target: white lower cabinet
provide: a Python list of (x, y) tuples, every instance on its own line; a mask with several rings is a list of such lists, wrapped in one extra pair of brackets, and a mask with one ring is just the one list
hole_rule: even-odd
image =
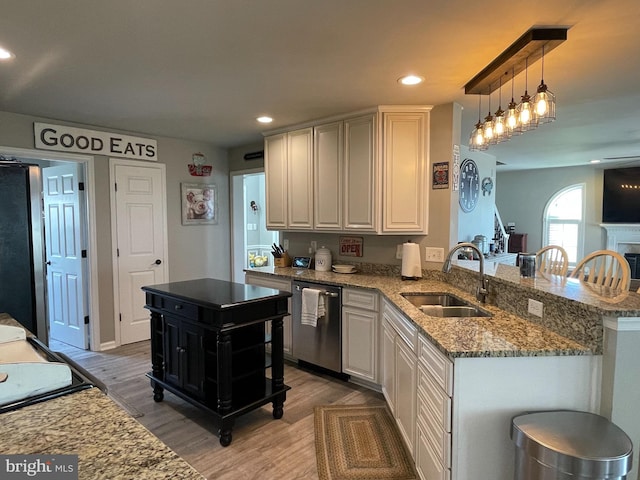
[[(262, 275), (254, 274), (250, 272), (245, 272), (245, 284), (260, 286), (277, 290), (292, 292), (291, 281), (287, 279), (268, 277)], [(292, 356), (292, 320), (291, 315), (288, 315), (283, 318), (283, 333), (284, 351), (285, 355)], [(270, 334), (271, 322), (266, 322), (267, 333)], [(291, 298), (288, 299), (288, 309), (291, 313)]]
[(423, 426), (419, 420), (416, 427), (416, 445), (414, 458), (417, 472), (422, 480), (450, 480), (451, 476), (451, 471), (443, 466), (434, 449), (428, 439), (426, 432), (428, 427)]
[(383, 319), (382, 360), (383, 370), (382, 387), (383, 393), (389, 404), (400, 432), (410, 452), (414, 454), (416, 423), (416, 352), (417, 328), (385, 300), (383, 308)]
[(378, 369), (377, 365), (378, 353), (379, 305), (379, 296), (377, 292), (362, 289), (344, 288), (342, 294), (342, 371), (354, 377), (373, 383), (378, 383)]
[(410, 345), (407, 344), (401, 336), (396, 336), (396, 343), (395, 367), (396, 371), (396, 418), (399, 429), (404, 438), (410, 452), (414, 454), (416, 415), (416, 357), (415, 352)]
[(403, 438), (416, 463), (416, 468), (422, 480), (449, 480), (451, 476), (451, 442), (453, 363), (417, 332), (417, 327), (385, 300), (383, 310), (382, 337), (381, 341), (382, 389)]
[(421, 335), (418, 339), (417, 385), (417, 423), (416, 452), (415, 458), (417, 471), (423, 480), (447, 479), (451, 478), (451, 464), (452, 396), (453, 363)]
[[(526, 411), (566, 409), (599, 413), (601, 395), (599, 381), (603, 367), (601, 355), (495, 357), (456, 357), (454, 361), (436, 347), (402, 311), (386, 300), (378, 304), (383, 297), (374, 291), (362, 288), (343, 288), (343, 371), (379, 385), (404, 441), (415, 461), (417, 471), (421, 480), (512, 480), (515, 461), (515, 449), (509, 434), (511, 418)], [(291, 290), (290, 280), (246, 272), (246, 283), (287, 291)], [(291, 318), (285, 317), (285, 352), (291, 353)]]
[(391, 413), (395, 415), (396, 408), (395, 405), (395, 386), (396, 382), (395, 365), (395, 338), (397, 334), (389, 322), (383, 318), (382, 328), (381, 349), (381, 383), (382, 391)]

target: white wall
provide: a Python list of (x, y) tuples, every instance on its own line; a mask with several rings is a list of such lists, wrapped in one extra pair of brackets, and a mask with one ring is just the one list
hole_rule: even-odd
[(517, 233), (527, 233), (527, 251), (536, 251), (543, 246), (542, 234), (543, 215), (546, 204), (555, 193), (568, 186), (582, 183), (586, 184), (585, 232), (584, 255), (606, 247), (606, 233), (599, 225), (602, 219), (602, 167), (585, 166), (505, 172), (497, 172), (497, 183), (496, 204), (504, 223), (515, 222)]
[[(169, 277), (171, 281), (207, 277), (226, 279), (230, 278), (229, 211), (229, 188), (227, 151), (209, 144), (149, 135), (143, 133), (122, 131), (6, 112), (0, 112), (0, 146), (29, 149), (35, 149), (34, 142), (33, 122), (42, 122), (122, 133), (156, 139), (158, 143), (158, 162), (166, 164), (167, 184), (168, 249)], [(94, 159), (95, 171), (95, 188), (96, 206), (98, 281), (100, 316), (97, 320), (100, 324), (101, 342), (115, 341), (112, 254), (110, 218), (110, 185), (108, 157), (96, 155)], [(214, 183), (217, 187), (218, 209), (219, 220), (217, 225), (181, 226), (180, 182), (197, 183)], [(209, 177), (191, 177), (187, 170), (192, 154), (200, 151), (207, 157), (207, 164), (213, 165), (213, 175)]]
[(473, 159), (477, 164), (480, 176), (480, 183), (485, 177), (490, 177), (493, 182), (493, 188), (490, 194), (483, 193), (482, 188), (480, 188), (480, 197), (476, 208), (470, 212), (463, 212), (458, 203), (458, 234), (457, 241), (471, 242), (477, 234), (486, 236), (488, 244), (493, 242), (491, 240), (494, 236), (494, 213), (496, 182), (496, 158), (492, 155), (481, 152), (471, 151), (465, 146), (461, 146), (460, 159), (461, 165), (465, 158)]

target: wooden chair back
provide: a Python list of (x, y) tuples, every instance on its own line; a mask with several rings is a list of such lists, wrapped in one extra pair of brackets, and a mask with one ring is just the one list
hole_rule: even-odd
[(609, 250), (599, 250), (591, 253), (582, 259), (578, 264), (570, 276), (594, 284), (620, 290), (628, 290), (630, 285), (630, 268), (626, 259), (617, 252)]
[(537, 268), (543, 273), (566, 276), (569, 264), (567, 252), (565, 251), (563, 247), (555, 245), (549, 245), (539, 250), (536, 254), (536, 260)]

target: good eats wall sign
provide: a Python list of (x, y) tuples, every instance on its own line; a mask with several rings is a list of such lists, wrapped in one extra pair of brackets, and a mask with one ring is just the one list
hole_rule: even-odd
[(157, 160), (157, 144), (156, 140), (111, 133), (43, 123), (34, 122), (35, 147), (40, 149), (93, 154), (135, 159), (152, 160)]

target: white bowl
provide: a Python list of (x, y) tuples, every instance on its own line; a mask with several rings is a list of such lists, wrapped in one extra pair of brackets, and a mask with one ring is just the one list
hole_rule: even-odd
[(355, 266), (351, 265), (333, 265), (332, 267), (335, 272), (340, 273), (350, 273), (354, 271), (355, 270)]

